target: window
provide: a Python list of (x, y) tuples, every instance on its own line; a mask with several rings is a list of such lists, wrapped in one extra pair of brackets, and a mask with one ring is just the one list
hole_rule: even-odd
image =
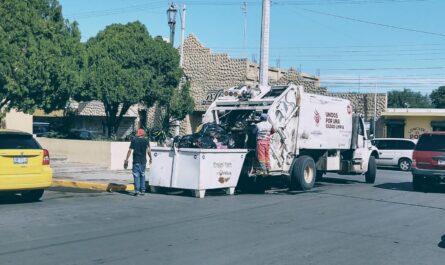
[(387, 140), (380, 140), (377, 145), (377, 148), (383, 150), (387, 150), (389, 149), (388, 142)]
[(397, 150), (413, 150), (415, 147), (415, 143), (414, 143), (410, 141), (400, 141), (399, 144), (399, 149)]
[(425, 134), (420, 137), (420, 138), (416, 146), (415, 150), (422, 151), (445, 151), (445, 135), (444, 135)]
[(398, 120), (394, 119), (396, 120), (385, 120), (386, 130), (386, 136), (389, 138), (404, 138), (404, 133), (405, 121), (403, 120)]
[(19, 134), (3, 133), (1, 134), (0, 135), (0, 149), (41, 149), (40, 145), (37, 142), (32, 136), (33, 135)]
[(374, 140), (373, 143), (378, 149), (383, 150), (413, 150), (415, 146), (415, 143), (411, 142), (412, 141), (400, 140)]

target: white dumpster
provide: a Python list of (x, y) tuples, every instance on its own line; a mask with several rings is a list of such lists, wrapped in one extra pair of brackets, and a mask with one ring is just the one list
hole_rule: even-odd
[[(195, 149), (187, 148), (174, 150), (167, 148), (153, 148), (153, 163), (150, 172), (148, 176), (150, 188), (154, 191), (158, 187), (163, 187), (185, 189), (193, 190), (196, 197), (203, 198), (207, 189), (226, 189), (227, 194), (233, 195), (241, 172), (242, 167), (247, 151), (246, 149)], [(170, 165), (171, 171), (167, 170)]]

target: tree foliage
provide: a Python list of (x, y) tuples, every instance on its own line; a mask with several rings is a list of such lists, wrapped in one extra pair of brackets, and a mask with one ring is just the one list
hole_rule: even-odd
[(114, 24), (107, 27), (86, 43), (87, 63), (84, 70), (85, 76), (85, 85), (76, 98), (83, 100), (98, 100), (103, 103), (106, 115), (108, 131), (108, 135), (116, 134), (123, 117), (130, 107), (135, 104), (144, 103), (148, 106), (152, 106), (156, 102), (167, 106), (174, 95), (174, 91), (177, 87), (182, 74), (179, 64), (179, 54), (174, 48), (159, 37), (155, 38), (151, 37), (143, 24), (139, 22), (124, 24)]
[(419, 92), (415, 92), (408, 89), (403, 89), (403, 91), (399, 91), (395, 90), (388, 92), (388, 107), (393, 108), (427, 108), (431, 107), (431, 103), (427, 95), (424, 95)]
[(182, 120), (189, 114), (193, 112), (194, 108), (194, 100), (190, 93), (190, 82), (186, 81), (183, 86), (179, 89), (175, 89), (172, 94), (170, 102), (168, 103), (170, 106), (170, 118), (178, 120)]
[(434, 107), (437, 108), (445, 108), (445, 86), (440, 86), (440, 87), (432, 91), (431, 95), (430, 93), (430, 98)]
[(49, 111), (65, 107), (67, 101), (73, 92), (80, 84), (79, 70), (82, 63), (81, 57), (82, 47), (80, 41), (80, 33), (76, 23), (70, 23), (63, 18), (60, 4), (55, 0), (31, 0), (27, 1), (1, 0), (0, 6), (0, 109), (6, 110), (13, 108), (30, 113), (39, 108)]

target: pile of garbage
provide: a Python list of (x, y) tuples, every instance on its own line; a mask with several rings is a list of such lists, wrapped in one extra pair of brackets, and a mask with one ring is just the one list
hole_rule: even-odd
[(180, 148), (191, 148), (214, 149), (230, 149), (235, 148), (235, 142), (230, 132), (229, 132), (219, 124), (211, 123), (207, 123), (202, 125), (202, 126), (198, 132), (190, 135), (186, 135), (180, 138), (177, 145)]

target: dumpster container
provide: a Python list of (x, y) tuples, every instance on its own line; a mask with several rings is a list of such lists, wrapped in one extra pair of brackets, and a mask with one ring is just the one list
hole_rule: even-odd
[[(174, 150), (173, 149), (167, 150), (165, 149), (153, 148), (153, 165), (148, 177), (151, 190), (155, 191), (157, 187), (164, 187), (193, 190), (195, 197), (203, 198), (207, 189), (226, 189), (227, 194), (233, 195), (239, 178), (244, 160), (247, 153), (247, 149), (198, 149), (186, 148)], [(171, 166), (171, 171), (167, 170), (168, 166)]]

